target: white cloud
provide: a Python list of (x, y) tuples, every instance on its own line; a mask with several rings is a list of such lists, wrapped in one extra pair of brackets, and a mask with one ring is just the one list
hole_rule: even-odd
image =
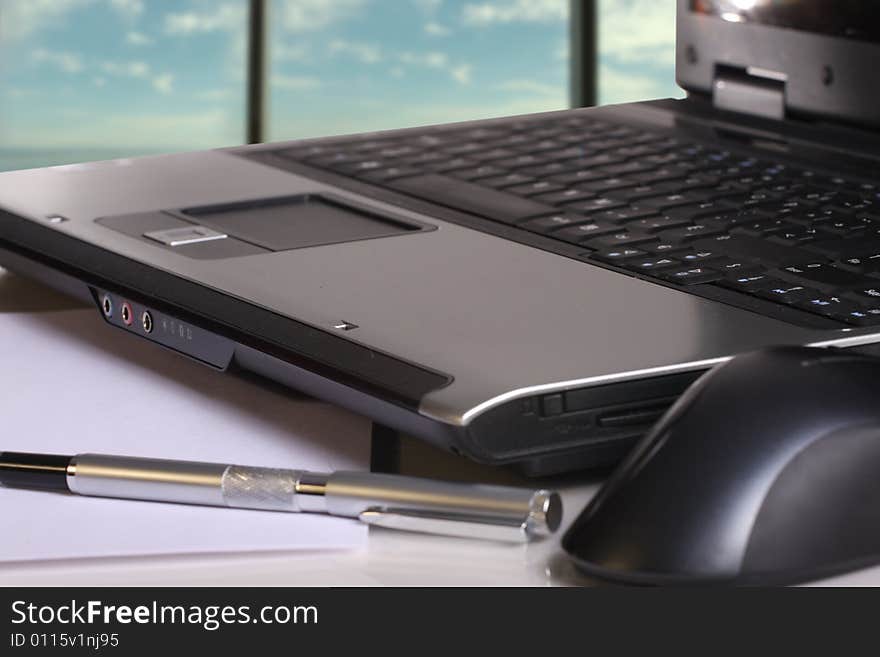
[[(239, 144), (241, 139), (240, 113), (231, 107), (202, 108), (195, 110), (176, 110), (166, 104), (164, 112), (160, 109), (141, 110), (137, 108), (119, 111), (109, 107), (99, 114), (87, 111), (65, 113), (69, 120), (47, 124), (38, 118), (21, 112), (9, 116), (0, 129), (6, 146), (27, 148), (78, 149), (94, 149), (96, 145), (118, 146), (118, 152), (127, 149), (131, 153), (192, 150)], [(70, 129), (72, 116), (76, 116), (75, 130)]]
[(330, 54), (343, 54), (351, 56), (363, 63), (370, 64), (374, 64), (382, 61), (383, 57), (380, 46), (373, 44), (358, 42), (353, 42), (337, 39), (330, 42), (329, 47)]
[(38, 91), (33, 89), (26, 89), (15, 87), (4, 89), (3, 94), (6, 98), (15, 99), (22, 99), (40, 95)]
[(433, 51), (431, 52), (421, 53), (403, 52), (398, 55), (400, 62), (404, 64), (439, 69), (445, 68), (449, 60), (449, 56), (442, 52)]
[(612, 104), (667, 97), (676, 95), (680, 97), (681, 93), (675, 94), (675, 89), (673, 81), (649, 75), (637, 74), (627, 70), (621, 70), (607, 64), (601, 64), (599, 71), (600, 89), (601, 93), (600, 104)]
[(447, 36), (451, 33), (450, 29), (443, 25), (434, 21), (424, 24), (424, 32), (431, 36), (443, 37)]
[[(64, 24), (71, 12), (77, 9), (97, 4), (99, 0), (0, 0), (0, 43), (6, 44), (23, 40), (35, 33), (42, 30)], [(144, 0), (100, 0), (127, 18), (136, 18), (144, 11)]]
[(676, 8), (674, 3), (651, 0), (620, 0), (613, 3), (602, 3), (600, 16), (602, 31), (599, 46), (601, 56), (611, 56), (622, 62), (642, 62), (657, 66), (673, 67), (674, 63), (675, 43), (675, 18)]
[(173, 82), (174, 78), (172, 74), (165, 73), (165, 74), (158, 75), (153, 78), (152, 83), (153, 88), (158, 92), (165, 95), (169, 94), (173, 92)]
[(303, 62), (311, 59), (312, 49), (309, 44), (301, 43), (288, 44), (282, 43), (273, 43), (270, 51), (271, 57), (276, 61), (288, 61)]
[(280, 74), (273, 74), (270, 79), (270, 85), (279, 89), (291, 91), (302, 91), (314, 89), (321, 85), (321, 81), (316, 78), (305, 76), (292, 76)]
[(552, 96), (558, 94), (560, 90), (559, 85), (553, 85), (534, 80), (526, 79), (513, 79), (498, 84), (493, 87), (497, 90), (512, 92), (520, 94), (524, 93), (536, 95)]
[(472, 66), (468, 64), (463, 64), (450, 69), (450, 74), (455, 81), (461, 84), (469, 84), (471, 81)]
[(164, 29), (166, 33), (173, 35), (186, 36), (194, 34), (222, 31), (231, 32), (241, 30), (246, 23), (245, 9), (242, 4), (226, 4), (214, 5), (210, 11), (192, 11), (166, 14), (164, 22)]
[(21, 41), (38, 31), (62, 23), (71, 10), (90, 4), (91, 0), (2, 0), (2, 18), (0, 18), (0, 41), (5, 44)]
[(142, 14), (144, 9), (144, 4), (142, 0), (110, 0), (110, 5), (116, 10), (127, 17), (132, 18), (136, 17)]
[(195, 93), (193, 96), (196, 100), (213, 102), (224, 101), (233, 97), (233, 92), (229, 89), (208, 89)]
[(100, 88), (105, 86), (107, 81), (106, 78), (99, 76), (92, 78), (92, 81), (93, 85)]
[(146, 62), (140, 61), (116, 62), (118, 61), (106, 61), (101, 64), (101, 70), (110, 75), (135, 78), (146, 78), (150, 73), (150, 66)]
[(52, 66), (65, 73), (81, 73), (84, 69), (84, 65), (80, 55), (72, 52), (54, 51), (42, 48), (32, 51), (31, 56), (33, 61), (40, 64), (46, 64)]
[(319, 30), (332, 24), (356, 15), (365, 4), (365, 0), (284, 0), (277, 9), (280, 16), (281, 24), (287, 31), (297, 33)]
[(272, 134), (285, 139), (323, 135), (339, 134), (453, 122), (562, 109), (567, 108), (567, 92), (561, 84), (558, 93), (550, 97), (524, 95), (500, 102), (487, 97), (475, 103), (464, 102), (454, 96), (448, 97), (444, 103), (438, 99), (414, 99), (412, 103), (385, 102), (384, 106), (363, 111), (360, 104), (340, 106), (327, 113), (307, 115), (284, 115), (276, 117), (272, 124)]
[(442, 0), (413, 0), (413, 4), (422, 11), (429, 14), (434, 13), (438, 10), (442, 3)]
[(482, 26), (499, 23), (511, 23), (518, 22), (531, 23), (564, 21), (568, 19), (569, 0), (496, 0), (492, 2), (486, 2), (465, 5), (462, 12), (462, 19), (465, 24), (470, 25)]
[(131, 45), (140, 46), (150, 45), (154, 43), (154, 40), (150, 37), (140, 32), (134, 31), (130, 31), (126, 33), (125, 42)]
[[(403, 52), (399, 53), (395, 56), (401, 65), (414, 67), (434, 69), (448, 73), (452, 79), (461, 84), (470, 84), (472, 76), (472, 66), (465, 62), (454, 63), (446, 53), (438, 51), (430, 51), (425, 53)], [(394, 77), (401, 77), (405, 72), (405, 68), (397, 67), (401, 69)]]

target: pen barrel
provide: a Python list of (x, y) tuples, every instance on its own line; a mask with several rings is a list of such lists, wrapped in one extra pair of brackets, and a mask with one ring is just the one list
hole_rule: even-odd
[(294, 512), (315, 510), (323, 511), (323, 486), (317, 487), (320, 499), (308, 494), (316, 488), (310, 481), (323, 484), (319, 475), (311, 476), (303, 471), (196, 462), (90, 454), (74, 456), (68, 469), (67, 483), (70, 490), (83, 495), (240, 508)]
[(218, 506), (226, 506), (222, 492), (222, 479), (227, 466), (221, 464), (90, 454), (79, 454), (72, 458), (68, 468), (67, 479), (68, 487), (72, 492), (83, 495)]
[(561, 519), (561, 505), (558, 495), (550, 491), (501, 486), (465, 484), (396, 475), (342, 471), (331, 474), (327, 479), (325, 501), (327, 510), (330, 514), (356, 517), (367, 510), (376, 510), (449, 517), (466, 518), (471, 521), (521, 526), (530, 534), (543, 535), (554, 532)]

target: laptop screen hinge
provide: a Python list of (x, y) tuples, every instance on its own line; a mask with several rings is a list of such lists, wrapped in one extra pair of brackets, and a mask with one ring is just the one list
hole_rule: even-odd
[(785, 88), (787, 76), (783, 73), (752, 67), (746, 69), (717, 65), (713, 84), (713, 105), (720, 109), (775, 119), (785, 119)]

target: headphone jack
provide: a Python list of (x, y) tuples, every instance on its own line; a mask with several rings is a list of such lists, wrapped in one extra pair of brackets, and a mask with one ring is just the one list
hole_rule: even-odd
[(133, 321), (132, 309), (129, 302), (126, 301), (122, 303), (121, 308), (120, 315), (122, 320), (126, 326), (130, 326)]
[(113, 303), (111, 298), (109, 294), (104, 294), (102, 298), (101, 305), (102, 311), (104, 315), (108, 319), (112, 317), (113, 313)]

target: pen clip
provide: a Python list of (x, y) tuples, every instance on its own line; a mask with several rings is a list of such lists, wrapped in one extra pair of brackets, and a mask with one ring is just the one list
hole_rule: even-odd
[(498, 541), (523, 543), (529, 541), (532, 537), (525, 520), (517, 524), (504, 522), (497, 519), (486, 519), (458, 515), (417, 513), (407, 510), (370, 508), (360, 513), (358, 519), (366, 524), (407, 531)]

